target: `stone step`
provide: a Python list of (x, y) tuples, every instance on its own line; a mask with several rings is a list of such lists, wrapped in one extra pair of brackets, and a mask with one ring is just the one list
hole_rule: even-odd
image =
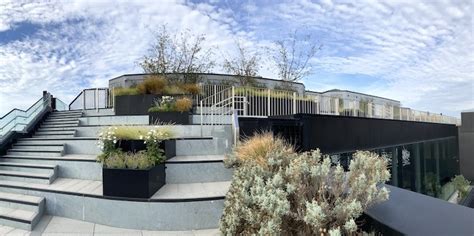
[(54, 130), (52, 131), (39, 131), (35, 132), (35, 135), (41, 136), (50, 135), (73, 135), (77, 132), (74, 130)]
[(50, 114), (81, 114), (83, 113), (82, 110), (75, 110), (73, 111), (55, 111)]
[(78, 126), (78, 122), (77, 124), (53, 124), (55, 125), (51, 124), (41, 124), (40, 128), (73, 128)]
[(50, 165), (31, 163), (25, 163), (11, 162), (8, 160), (4, 160), (7, 158), (2, 158), (0, 162), (0, 170), (15, 171), (22, 171), (30, 173), (40, 173), (47, 174), (55, 176), (57, 175), (56, 170), (57, 172), (57, 165)]
[(7, 152), (8, 155), (30, 156), (61, 156), (63, 155), (63, 151), (46, 151), (36, 150), (18, 149), (9, 149)]
[(0, 207), (0, 225), (3, 225), (30, 231), (34, 229), (34, 227), (40, 220), (42, 213), (33, 211), (29, 211), (20, 209), (15, 209), (7, 207)]
[(177, 156), (166, 161), (166, 182), (171, 184), (190, 183), (215, 182), (228, 181), (232, 180), (233, 170), (225, 168), (223, 162), (224, 155), (201, 155), (199, 156)]
[(70, 125), (79, 124), (79, 120), (74, 120), (76, 121), (45, 121), (41, 124), (46, 125), (63, 125), (68, 124)]
[(38, 128), (37, 132), (43, 132), (58, 131), (76, 131), (76, 129), (74, 128), (64, 128), (60, 127), (58, 128)]
[(231, 182), (229, 181), (223, 181), (221, 182), (215, 182), (193, 183), (169, 184), (165, 184), (161, 189), (152, 196), (152, 199), (171, 199), (175, 200), (194, 199), (210, 198), (221, 197), (225, 196), (230, 186)]
[(41, 212), (45, 202), (45, 198), (41, 197), (27, 195), (21, 194), (2, 192), (0, 192), (0, 207), (5, 207), (13, 209), (18, 209), (30, 211), (35, 212)]
[(71, 115), (56, 115), (52, 114), (47, 117), (47, 119), (77, 119), (83, 116), (81, 115), (83, 114)]
[(72, 118), (54, 117), (49, 117), (44, 121), (49, 122), (70, 122), (77, 121), (79, 117), (78, 118), (70, 117)]
[(37, 134), (33, 135), (33, 138), (59, 138), (57, 139), (64, 138), (71, 138), (75, 136), (70, 134), (58, 135), (35, 135)]
[[(10, 155), (8, 154), (1, 157), (0, 156), (0, 160), (5, 160), (6, 162), (25, 163), (35, 164), (36, 163), (48, 163), (51, 165), (56, 165), (55, 161), (95, 161), (96, 155), (68, 155), (57, 157), (59, 156), (40, 156)], [(51, 161), (53, 162), (48, 162)]]
[(17, 143), (13, 145), (12, 149), (19, 150), (25, 150), (25, 149), (29, 150), (48, 151), (64, 151), (65, 147), (65, 145), (63, 144), (46, 144), (38, 145)]
[(3, 180), (19, 181), (31, 183), (50, 184), (54, 181), (56, 177), (54, 174), (34, 173), (30, 173), (23, 171), (22, 171), (0, 170), (0, 179)]
[(200, 139), (195, 139), (176, 140), (176, 155), (181, 156), (204, 155), (222, 155), (231, 151), (232, 147), (232, 143), (227, 139), (222, 138), (204, 139)]

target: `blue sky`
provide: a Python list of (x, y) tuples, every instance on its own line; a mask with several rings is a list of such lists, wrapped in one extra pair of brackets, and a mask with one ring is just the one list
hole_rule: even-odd
[[(284, 1), (114, 1), (99, 0), (79, 1), (39, 1), (35, 2), (0, 0), (0, 116), (15, 107), (26, 108), (39, 98), (42, 90), (47, 90), (68, 103), (84, 88), (107, 86), (108, 79), (124, 74), (142, 72), (137, 63), (146, 52), (153, 38), (151, 32), (164, 23), (173, 31), (189, 30), (197, 34), (207, 34), (206, 47), (217, 47), (216, 60), (221, 60), (221, 54), (233, 54), (236, 50), (234, 42), (239, 41), (249, 48), (271, 47), (273, 41), (284, 37), (296, 30), (302, 34), (310, 33), (324, 47), (310, 63), (314, 73), (303, 80), (309, 90), (322, 91), (335, 88), (352, 90), (400, 100), (405, 107), (458, 116), (460, 111), (474, 108), (474, 73), (473, 4), (471, 0), (451, 1), (445, 0), (429, 1), (396, 0), (384, 1), (371, 0), (351, 1), (310, 1), (306, 0)], [(269, 60), (262, 60), (264, 67), (260, 72), (263, 77), (277, 78), (274, 66)], [(221, 73), (223, 68), (215, 67), (214, 72)]]

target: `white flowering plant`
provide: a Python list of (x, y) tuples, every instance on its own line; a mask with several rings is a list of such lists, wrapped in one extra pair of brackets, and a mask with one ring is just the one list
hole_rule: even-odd
[(237, 146), (232, 154), (225, 159), (226, 166), (235, 168), (233, 179), (224, 204), (224, 212), (220, 222), (220, 230), (225, 235), (330, 235), (353, 234), (359, 230), (356, 220), (369, 206), (388, 199), (389, 192), (386, 188), (379, 185), (389, 180), (390, 176), (385, 159), (373, 153), (367, 152), (355, 152), (347, 173), (340, 164), (332, 162), (330, 157), (323, 155), (317, 150), (301, 154), (294, 152), (290, 145), (268, 133), (254, 135), (255, 136)]
[(118, 126), (114, 127), (109, 127), (100, 131), (97, 146), (103, 151), (96, 159), (103, 164), (107, 164), (107, 159), (111, 156), (115, 157), (129, 163), (127, 166), (146, 166), (139, 163), (132, 164), (133, 161), (142, 161), (143, 158), (132, 158), (138, 156), (131, 153), (123, 153), (121, 149), (119, 148), (121, 140), (142, 140), (146, 145), (146, 150), (142, 153), (149, 159), (153, 166), (161, 163), (164, 159), (164, 151), (158, 147), (162, 141), (169, 139), (173, 136), (168, 126), (164, 126), (160, 127), (156, 126), (151, 127), (147, 126)]

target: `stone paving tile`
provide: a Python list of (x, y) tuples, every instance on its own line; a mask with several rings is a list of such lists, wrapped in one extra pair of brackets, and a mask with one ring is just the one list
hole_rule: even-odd
[(104, 225), (96, 224), (94, 230), (94, 235), (102, 235), (100, 234), (106, 235), (110, 235), (114, 234), (119, 235), (137, 235), (141, 236), (143, 231), (139, 230), (130, 229), (118, 228)]
[(58, 217), (53, 217), (48, 225), (45, 229), (43, 233), (50, 233), (81, 234), (93, 234), (95, 224), (93, 223), (76, 220), (66, 218)]
[(5, 235), (10, 232), (14, 230), (16, 228), (14, 228), (7, 226), (0, 226), (0, 235)]

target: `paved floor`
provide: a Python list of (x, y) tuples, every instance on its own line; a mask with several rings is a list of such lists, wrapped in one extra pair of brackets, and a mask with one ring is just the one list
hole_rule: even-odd
[(138, 230), (118, 228), (71, 219), (53, 216), (44, 216), (33, 232), (13, 228), (6, 226), (0, 226), (0, 235), (13, 236), (57, 236), (62, 235), (69, 236), (67, 235), (82, 236), (112, 236), (116, 235), (119, 236), (123, 235), (128, 236), (176, 236), (180, 235), (189, 236), (219, 235), (219, 231), (216, 229), (203, 230), (187, 231), (156, 231)]

